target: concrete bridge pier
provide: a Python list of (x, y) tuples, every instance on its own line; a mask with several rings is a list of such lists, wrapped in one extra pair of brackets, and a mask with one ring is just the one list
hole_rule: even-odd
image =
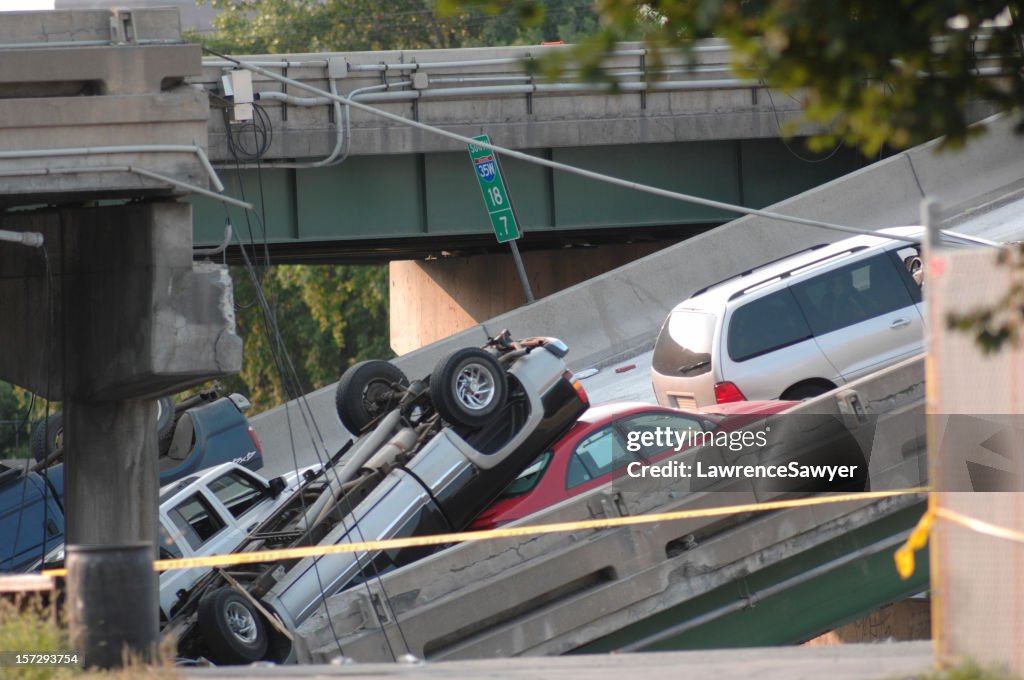
[[(525, 304), (526, 299), (510, 253), (419, 261), (415, 260), (393, 261), (389, 265), (390, 293), (391, 347), (399, 354), (404, 354), (459, 332)], [(670, 242), (643, 242), (590, 247), (524, 251), (523, 258), (528, 277), (535, 296), (541, 298), (614, 269), (667, 246)], [(487, 328), (492, 334), (502, 329)]]
[(147, 658), (154, 652), (158, 634), (157, 579), (150, 564), (157, 555), (158, 467), (155, 399), (241, 369), (241, 342), (235, 333), (231, 282), (224, 267), (193, 264), (191, 206), (169, 200), (111, 207), (43, 210), (0, 216), (0, 228), (42, 232), (45, 242), (43, 254), (15, 246), (0, 246), (0, 306), (6, 318), (0, 341), (0, 379), (12, 381), (50, 400), (63, 402), (65, 421), (65, 499), (69, 619), (72, 648), (84, 656), (85, 666), (119, 667), (124, 650)]

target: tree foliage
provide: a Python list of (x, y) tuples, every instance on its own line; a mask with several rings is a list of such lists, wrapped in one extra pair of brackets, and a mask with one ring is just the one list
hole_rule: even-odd
[(271, 314), (267, 314), (259, 300), (253, 278), (244, 267), (233, 267), (238, 331), (244, 342), (243, 369), (238, 376), (221, 381), (227, 390), (246, 393), (258, 412), (337, 380), (343, 370), (353, 363), (366, 359), (390, 357), (387, 268), (381, 266), (307, 265), (276, 265), (254, 273), (261, 283)]
[(31, 394), (21, 388), (5, 382), (0, 382), (0, 451), (3, 457), (24, 457), (28, 455), (28, 444), (30, 436), (30, 429), (33, 418), (39, 416), (43, 404), (42, 400), (36, 401), (31, 398)]
[[(948, 329), (974, 333), (976, 343), (983, 353), (990, 354), (998, 351), (1008, 342), (1015, 344), (1021, 341), (1022, 325), (1024, 321), (1024, 285), (1018, 276), (1005, 293), (990, 306), (961, 314), (951, 312), (946, 319)], [(1024, 244), (1017, 244), (1000, 251), (997, 266), (1011, 268), (1018, 272), (1024, 271)]]
[[(738, 76), (757, 80), (795, 95), (804, 102), (806, 119), (827, 129), (814, 140), (820, 149), (841, 141), (859, 147), (870, 157), (884, 144), (900, 149), (944, 135), (948, 145), (961, 145), (971, 133), (969, 103), (980, 100), (991, 102), (999, 110), (1018, 110), (1024, 102), (1018, 0), (851, 0), (828, 2), (817, 0), (597, 0), (601, 30), (578, 46), (576, 57), (584, 72), (600, 73), (600, 60), (618, 41), (638, 34), (655, 50), (688, 50), (696, 39), (718, 37), (727, 40), (732, 49), (734, 71)], [(495, 11), (517, 2), (512, 0), (457, 0), (460, 6)]]
[(385, 3), (374, 0), (199, 0), (221, 11), (214, 20), (215, 34), (200, 37), (210, 48), (242, 54), (336, 51), (359, 51), (525, 44), (556, 40), (570, 40), (597, 28), (592, 0), (552, 0), (543, 4), (528, 2), (511, 2), (500, 8), (462, 7), (451, 0), (396, 0)]

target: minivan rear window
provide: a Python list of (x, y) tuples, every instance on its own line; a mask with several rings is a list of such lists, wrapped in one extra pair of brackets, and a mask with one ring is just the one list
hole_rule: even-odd
[(657, 339), (652, 358), (652, 367), (661, 375), (691, 377), (711, 371), (711, 350), (716, 320), (715, 314), (681, 310), (670, 313)]
[(729, 323), (728, 344), (728, 353), (733, 361), (743, 361), (812, 337), (810, 329), (790, 290), (787, 288), (752, 301), (734, 311)]

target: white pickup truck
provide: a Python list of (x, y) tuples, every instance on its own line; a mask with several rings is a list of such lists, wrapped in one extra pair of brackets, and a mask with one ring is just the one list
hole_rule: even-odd
[[(241, 545), (256, 526), (279, 510), (291, 497), (304, 480), (315, 475), (321, 466), (314, 465), (268, 480), (234, 462), (216, 466), (163, 487), (160, 492), (159, 531), (159, 559), (170, 559), (231, 553)], [(170, 618), (182, 593), (187, 592), (210, 569), (196, 568), (163, 572), (160, 577), (160, 607), (162, 619)]]
[[(231, 553), (244, 543), (252, 529), (279, 511), (305, 480), (315, 477), (322, 466), (314, 465), (268, 480), (237, 463), (223, 463), (166, 485), (160, 489), (158, 552), (159, 559), (173, 559)], [(208, 567), (161, 572), (159, 583), (159, 597), (161, 620), (166, 621), (173, 615), (182, 594), (188, 591), (208, 572)], [(44, 564), (37, 563), (32, 569), (62, 566), (65, 548), (61, 545), (48, 554)]]

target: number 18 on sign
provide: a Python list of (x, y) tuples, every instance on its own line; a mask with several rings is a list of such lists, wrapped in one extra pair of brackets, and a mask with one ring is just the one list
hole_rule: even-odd
[[(469, 143), (469, 153), (475, 169), (477, 179), (482, 191), (490, 220), (498, 242), (503, 243), (520, 238), (520, 231), (500, 171), (495, 153), (491, 150)], [(480, 135), (473, 140), (490, 143), (489, 135)]]

